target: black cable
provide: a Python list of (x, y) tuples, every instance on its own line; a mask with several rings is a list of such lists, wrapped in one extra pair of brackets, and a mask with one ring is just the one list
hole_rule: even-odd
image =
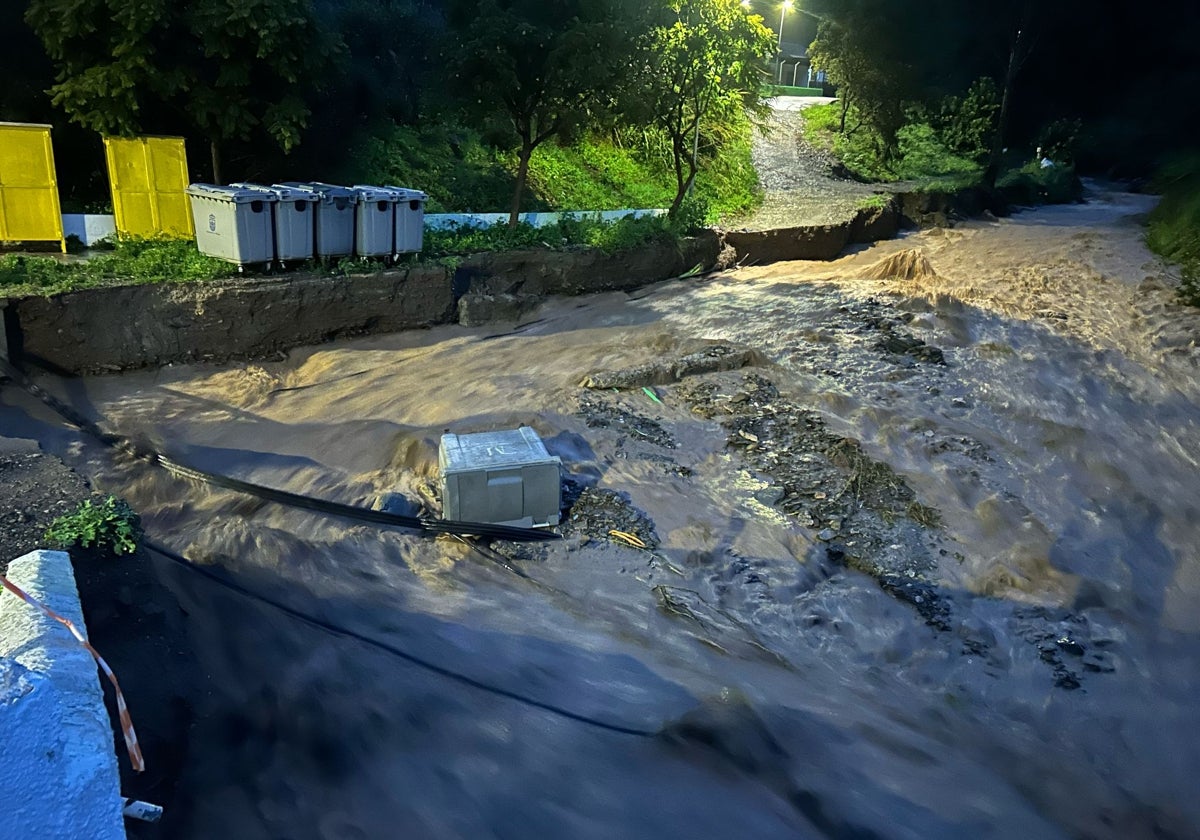
[(247, 598), (263, 603), (304, 623), (334, 635), (352, 639), (385, 652), (436, 675), (491, 694), (574, 721), (619, 734), (641, 737), (656, 737), (657, 731), (600, 720), (497, 686), (489, 684), (428, 660), (389, 644), (305, 613), (229, 579), (149, 541), (142, 541), (145, 547), (164, 558)]
[[(283, 504), (372, 522), (453, 535), (461, 540), (463, 535), (489, 536), (506, 539), (556, 539), (558, 535), (536, 530), (408, 517), (306, 497), (191, 468), (152, 451), (142, 450), (126, 438), (105, 433), (95, 424), (34, 383), (1, 357), (0, 372), (11, 378), (69, 422), (105, 445), (157, 464), (173, 474), (247, 493)], [(397, 647), (305, 613), (192, 562), (162, 547), (143, 539), (146, 548), (168, 560), (245, 597), (267, 605), (304, 623), (334, 635), (352, 639), (385, 652), (436, 675), (491, 694), (574, 721), (618, 734), (642, 737), (656, 737), (657, 731), (603, 721), (497, 686), (489, 684), (407, 652)]]
[(67, 421), (106, 446), (160, 466), (173, 475), (232, 490), (288, 506), (371, 523), (414, 530), (427, 534), (449, 534), (515, 541), (543, 541), (561, 539), (560, 535), (550, 531), (490, 524), (441, 520), (428, 517), (413, 517), (305, 496), (198, 469), (179, 462), (161, 453), (141, 447), (123, 436), (106, 433), (96, 424), (35, 383), (4, 359), (0, 357), (0, 373), (10, 377)]

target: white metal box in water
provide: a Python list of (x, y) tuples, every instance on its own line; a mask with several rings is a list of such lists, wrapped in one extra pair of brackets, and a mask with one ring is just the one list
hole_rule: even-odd
[(561, 503), (560, 458), (550, 455), (534, 430), (526, 426), (515, 430), (462, 435), (446, 434), (441, 439), (439, 455), (443, 509), (443, 517), (448, 520), (478, 522), (525, 527), (548, 526), (559, 523)]

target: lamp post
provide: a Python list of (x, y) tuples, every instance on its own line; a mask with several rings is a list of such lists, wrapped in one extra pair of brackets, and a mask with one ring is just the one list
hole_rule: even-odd
[(793, 8), (793, 0), (784, 0), (781, 7), (781, 14), (778, 38), (778, 49), (781, 54), (782, 52), (782, 38), (785, 19), (787, 12)]

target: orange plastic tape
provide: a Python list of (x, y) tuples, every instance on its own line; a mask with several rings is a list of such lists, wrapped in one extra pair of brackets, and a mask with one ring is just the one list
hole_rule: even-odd
[(132, 767), (136, 772), (144, 772), (145, 764), (127, 706), (115, 674), (101, 656), (70, 620), (58, 614), (25, 592), (0, 574), (0, 584), (14, 594), (30, 605), (40, 610), (50, 618), (64, 625), (80, 643), (93, 657), (114, 688), (120, 722)]

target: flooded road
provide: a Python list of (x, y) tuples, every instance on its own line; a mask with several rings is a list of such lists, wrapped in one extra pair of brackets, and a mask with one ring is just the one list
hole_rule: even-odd
[[(190, 484), (48, 432), (42, 443), (140, 511), (152, 539), (296, 608), (471, 678), (473, 686), (308, 625), (183, 572), (174, 577), (199, 662), (219, 689), (203, 702), (168, 836), (261, 838), (490, 837), (1188, 837), (1200, 834), (1200, 739), (1194, 727), (1200, 712), (1200, 403), (1196, 312), (1174, 308), (1165, 273), (1140, 242), (1146, 198), (1101, 190), (1088, 205), (1048, 208), (877, 244), (830, 263), (783, 263), (620, 293), (548, 302), (522, 327), (444, 328), (307, 349), (264, 364), (177, 368), (52, 386), (109, 427), (204, 469), (310, 495), (370, 506), (392, 492), (418, 502), (435, 478), (439, 435), (532, 425), (563, 460), (576, 490), (615, 491), (654, 525), (648, 550), (621, 544), (577, 517), (561, 543), (502, 549), (504, 564), (455, 543), (343, 522)], [(582, 389), (585, 377), (693, 354), (715, 341), (752, 349), (762, 364), (658, 385), (654, 392)], [(6, 411), (45, 412), (6, 393)]]

